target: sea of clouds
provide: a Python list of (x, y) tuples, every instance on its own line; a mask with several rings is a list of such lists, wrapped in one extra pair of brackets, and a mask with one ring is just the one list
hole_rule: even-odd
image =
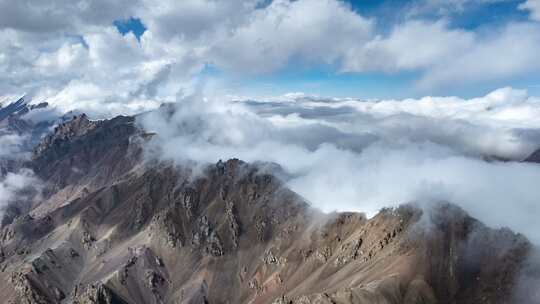
[(410, 202), (425, 204), (444, 201), (454, 203), (492, 227), (509, 227), (528, 236), (535, 243), (540, 243), (540, 226), (537, 217), (540, 212), (540, 188), (536, 186), (540, 177), (540, 165), (521, 161), (540, 147), (540, 98), (529, 96), (526, 91), (503, 88), (478, 98), (464, 99), (453, 97), (426, 97), (416, 100), (367, 100), (322, 98), (297, 94), (265, 99), (226, 98), (201, 90), (196, 94), (180, 98), (178, 102), (139, 116), (138, 121), (145, 130), (158, 133), (151, 143), (150, 156), (181, 162), (213, 163), (221, 159), (237, 158), (251, 162), (260, 161), (278, 163), (287, 173), (286, 184), (314, 206), (324, 211), (360, 211), (372, 216), (382, 208)]

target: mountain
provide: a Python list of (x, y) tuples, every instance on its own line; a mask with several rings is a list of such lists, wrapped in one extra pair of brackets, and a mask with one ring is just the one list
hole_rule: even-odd
[(0, 121), (10, 116), (11, 115), (28, 111), (28, 107), (26, 101), (25, 103), (24, 97), (21, 97), (21, 98), (14, 102), (7, 105), (8, 106), (2, 107), (0, 109)]
[(524, 161), (525, 162), (536, 163), (540, 163), (540, 149), (536, 150), (527, 157)]
[(330, 303), (511, 303), (521, 268), (534, 248), (525, 237), (505, 229), (490, 229), (454, 205), (442, 203), (429, 210), (409, 205), (384, 210), (370, 219), (359, 213), (340, 213), (326, 214), (314, 209), (270, 172), (260, 166), (233, 159), (209, 165), (200, 172), (188, 164), (180, 165), (145, 158), (143, 145), (153, 137), (137, 126), (134, 117), (121, 116), (108, 120), (92, 121), (83, 114), (59, 125), (35, 147), (31, 159), (24, 164), (43, 182), (40, 195), (26, 202), (17, 202), (17, 212), (5, 213), (0, 232), (0, 297), (7, 303)]

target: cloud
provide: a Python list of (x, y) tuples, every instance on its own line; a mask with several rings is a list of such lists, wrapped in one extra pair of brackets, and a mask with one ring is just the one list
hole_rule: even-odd
[[(416, 88), (423, 92), (464, 87), (482, 83), (528, 77), (540, 70), (534, 55), (540, 51), (540, 24), (531, 21), (501, 23), (475, 30), (452, 27), (450, 17), (425, 18), (410, 14), (383, 30), (378, 26), (383, 20), (381, 16), (367, 17), (344, 2), (336, 0), (275, 0), (263, 5), (263, 1), (213, 1), (207, 0), (169, 1), (142, 0), (132, 1), (24, 1), (0, 1), (0, 91), (3, 96), (26, 94), (38, 102), (48, 101), (66, 111), (77, 108), (101, 116), (151, 109), (164, 102), (175, 101), (176, 95), (193, 93), (195, 80), (209, 66), (228, 73), (223, 77), (249, 77), (254, 74), (277, 73), (292, 70), (328, 69), (334, 72), (404, 74), (414, 75)], [(138, 17), (147, 29), (138, 40), (131, 32), (123, 36), (113, 25), (113, 21)], [(472, 1), (453, 1), (443, 6), (466, 7)], [(87, 98), (79, 104), (75, 97), (88, 96), (89, 92), (99, 92), (91, 101)], [(533, 1), (522, 4), (521, 9), (531, 9)], [(430, 5), (441, 6), (442, 1), (428, 1)]]
[(39, 184), (37, 179), (31, 170), (27, 169), (22, 169), (17, 172), (10, 172), (5, 175), (0, 177), (0, 219), (2, 219), (4, 210), (9, 204), (17, 201), (21, 201), (30, 197), (35, 193), (35, 191)]
[[(478, 38), (474, 46), (463, 53), (458, 53), (453, 59), (434, 66), (424, 76), (420, 81), (420, 86), (429, 87), (435, 85), (448, 85), (449, 83), (488, 82), (537, 72), (540, 67), (533, 59), (540, 50), (540, 28), (537, 24), (510, 24), (501, 31), (491, 36)], [(503, 58), (513, 58), (507, 61)]]
[(359, 154), (355, 154), (330, 147), (323, 147), (315, 152), (321, 154), (311, 171), (288, 182), (292, 188), (305, 196), (315, 205), (327, 211), (335, 209), (365, 212), (372, 215), (385, 206), (394, 206), (407, 202), (426, 204), (439, 201), (447, 201), (457, 204), (473, 215), (492, 227), (507, 226), (528, 236), (536, 243), (540, 242), (535, 218), (540, 211), (537, 205), (537, 198), (539, 194), (534, 185), (534, 180), (540, 177), (540, 173), (537, 165), (518, 163), (492, 163), (460, 155), (433, 144), (411, 144), (397, 149), (383, 145), (372, 145)]
[(520, 270), (520, 274), (517, 280), (516, 288), (514, 291), (511, 303), (519, 303), (536, 304), (540, 303), (540, 290), (535, 286), (539, 286), (540, 282), (540, 251), (537, 249), (530, 253), (528, 259), (525, 261)]
[(290, 1), (284, 0), (276, 0), (264, 9), (254, 11), (248, 22), (236, 28), (232, 34), (221, 37), (212, 49), (210, 54), (216, 61), (216, 65), (243, 71), (262, 72), (272, 71), (285, 67), (292, 59), (307, 64), (334, 63), (342, 56), (344, 51), (363, 43), (370, 39), (373, 31), (373, 22), (353, 12), (350, 8), (341, 2), (330, 0), (317, 1), (313, 0)]
[(0, 159), (10, 159), (19, 158), (23, 157), (24, 151), (23, 153), (24, 144), (26, 139), (25, 136), (12, 133), (5, 133), (0, 130)]
[(366, 45), (360, 45), (356, 48), (350, 50), (346, 56), (343, 69), (347, 72), (370, 70), (382, 70), (395, 71), (428, 68), (440, 62), (444, 62), (454, 57), (456, 50), (466, 50), (474, 44), (474, 34), (461, 30), (450, 30), (444, 20), (433, 23), (422, 21), (409, 21), (395, 28), (387, 38), (375, 38)]
[(52, 1), (26, 0), (16, 1), (2, 0), (0, 3), (0, 29), (5, 28), (40, 34), (44, 34), (52, 32), (57, 32), (79, 30), (84, 30), (91, 26), (110, 25), (113, 20), (128, 17), (133, 13), (133, 8), (137, 5), (138, 1), (109, 1), (105, 0), (83, 1), (72, 1), (68, 0)]
[[(247, 104), (255, 111), (277, 123), (321, 125), (332, 128), (350, 136), (369, 136), (397, 143), (404, 139), (416, 142), (428, 141), (458, 149), (461, 153), (479, 156), (494, 156), (502, 158), (521, 159), (537, 148), (539, 122), (537, 118), (539, 101), (537, 97), (529, 97), (525, 91), (508, 88), (502, 88), (480, 98), (466, 99), (455, 97), (424, 97), (420, 99), (386, 100), (329, 99), (300, 96), (283, 102), (270, 101), (248, 102)], [(350, 144), (341, 143), (342, 147), (358, 149)]]
[[(190, 84), (192, 74), (188, 63), (184, 64), (181, 56), (176, 60), (177, 53), (164, 54), (160, 52), (152, 53), (161, 45), (154, 45), (150, 36), (146, 37), (139, 42), (131, 33), (124, 36), (111, 26), (87, 28), (81, 36), (68, 36), (56, 35), (48, 40), (39, 35), (11, 29), (0, 30), (0, 90), (7, 96), (19, 95), (23, 93), (36, 102), (46, 101), (65, 112), (76, 109), (89, 112), (99, 117), (104, 117), (121, 114), (132, 114), (154, 108)], [(163, 76), (162, 70), (170, 70), (172, 81)], [(153, 90), (143, 90), (148, 84), (156, 88)], [(87, 97), (79, 103), (78, 97)], [(89, 93), (98, 93), (90, 97)]]
[(526, 0), (526, 1), (519, 5), (519, 9), (529, 11), (531, 20), (540, 21), (540, 0)]
[[(180, 100), (177, 104), (140, 116), (139, 121), (145, 129), (158, 134), (147, 149), (148, 156), (182, 162), (213, 163), (220, 159), (237, 158), (252, 162), (261, 161), (278, 163), (288, 174), (287, 185), (324, 211), (342, 210), (366, 212), (371, 216), (381, 208), (414, 201), (423, 204), (440, 201), (452, 201), (491, 226), (507, 226), (525, 234), (539, 244), (540, 238), (535, 218), (540, 211), (536, 203), (540, 193), (534, 185), (540, 176), (539, 165), (516, 162), (501, 162), (486, 160), (486, 156), (520, 159), (536, 149), (540, 133), (540, 122), (534, 117), (540, 109), (540, 99), (529, 96), (523, 91), (505, 88), (482, 97), (468, 100), (451, 97), (427, 97), (420, 100), (403, 100), (363, 101), (348, 99), (336, 99), (312, 98), (308, 96), (290, 96), (274, 100), (242, 101), (228, 102), (212, 95), (198, 94)], [(345, 105), (349, 111), (339, 111)]]
[(534, 58), (540, 50), (540, 25), (529, 23), (509, 23), (501, 28), (495, 29), (489, 34), (484, 34), (458, 29), (451, 29), (443, 19), (435, 22), (411, 20), (395, 27), (388, 37), (373, 39), (368, 43), (352, 50), (346, 55), (343, 66), (343, 72), (382, 71), (394, 72), (405, 71), (419, 71), (421, 75), (417, 83), (419, 88), (428, 89), (460, 85), (462, 86), (472, 83), (486, 83), (502, 79), (506, 79), (538, 71), (540, 66), (536, 64)]
[(262, 0), (241, 0), (219, 1), (195, 0), (178, 1), (170, 0), (161, 1), (157, 0), (146, 0), (138, 10), (137, 15), (141, 16), (145, 22), (146, 26), (151, 29), (152, 34), (160, 40), (164, 41), (187, 42), (194, 40), (213, 38), (217, 38), (216, 34), (222, 35), (244, 23), (249, 21), (250, 16)]

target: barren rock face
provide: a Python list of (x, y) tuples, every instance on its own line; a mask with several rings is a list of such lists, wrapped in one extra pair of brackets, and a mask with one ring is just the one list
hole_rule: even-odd
[(531, 247), (525, 238), (510, 231), (489, 229), (454, 206), (445, 203), (431, 210), (422, 211), (412, 206), (383, 210), (371, 220), (358, 213), (323, 214), (312, 208), (271, 174), (259, 170), (256, 166), (234, 159), (207, 166), (202, 173), (194, 173), (191, 168), (143, 161), (139, 143), (147, 138), (134, 124), (132, 117), (119, 117), (108, 121), (92, 122), (82, 115), (58, 128), (39, 145), (29, 165), (44, 182), (44, 194), (0, 231), (0, 295), (6, 303), (481, 303), (508, 303), (520, 268)]

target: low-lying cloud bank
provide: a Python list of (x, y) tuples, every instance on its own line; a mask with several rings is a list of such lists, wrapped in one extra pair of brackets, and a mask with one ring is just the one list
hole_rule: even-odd
[[(540, 165), (518, 162), (540, 146), (540, 99), (528, 96), (525, 91), (503, 88), (483, 97), (467, 100), (454, 97), (426, 97), (419, 100), (364, 101), (349, 99), (326, 99), (295, 94), (276, 99), (227, 101), (204, 94), (196, 94), (156, 111), (139, 116), (139, 121), (145, 129), (157, 133), (148, 150), (151, 155), (180, 162), (191, 161), (210, 163), (234, 157), (249, 161), (264, 161), (279, 163), (289, 175), (288, 185), (317, 207), (325, 211), (344, 210), (365, 212), (371, 216), (381, 208), (408, 202), (427, 204), (438, 201), (449, 201), (457, 204), (474, 216), (494, 227), (507, 226), (526, 235), (536, 243), (540, 244), (540, 226), (538, 222), (540, 190), (536, 185), (540, 177)], [(512, 160), (506, 162), (494, 159)]]
[(4, 209), (11, 203), (17, 201), (21, 201), (35, 194), (36, 189), (36, 185), (38, 185), (38, 181), (31, 170), (27, 169), (22, 169), (17, 172), (9, 172), (4, 176), (0, 176), (0, 222), (3, 217)]
[(19, 158), (23, 156), (24, 152), (22, 151), (22, 147), (24, 143), (25, 137), (21, 135), (13, 133), (8, 133), (2, 134), (0, 131), (0, 158), (7, 159)]

